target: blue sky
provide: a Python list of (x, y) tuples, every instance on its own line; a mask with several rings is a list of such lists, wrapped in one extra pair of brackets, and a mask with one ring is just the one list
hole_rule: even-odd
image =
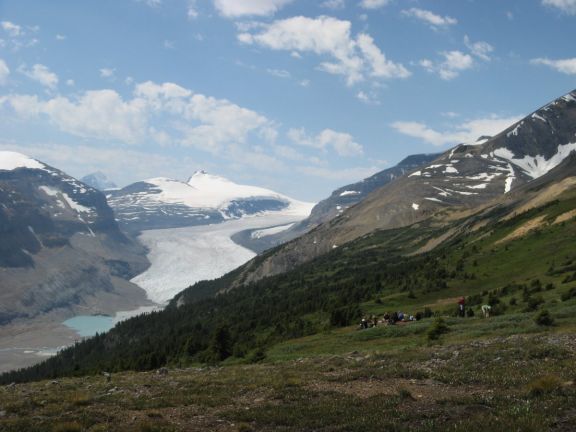
[(493, 134), (552, 99), (576, 88), (576, 0), (108, 0), (90, 1), (0, 0), (0, 149), (19, 150), (79, 177), (99, 169), (120, 185), (151, 177), (164, 176), (184, 179), (199, 168), (240, 182), (267, 187), (300, 199), (319, 200), (341, 185), (355, 181), (393, 165), (409, 154), (439, 152), (461, 142), (470, 142), (485, 134)]

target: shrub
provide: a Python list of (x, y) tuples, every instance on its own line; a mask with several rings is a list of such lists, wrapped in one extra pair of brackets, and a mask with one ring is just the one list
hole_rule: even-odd
[(573, 288), (572, 288), (568, 291), (562, 294), (561, 296), (561, 300), (563, 301), (567, 301), (574, 297), (576, 297), (576, 287), (575, 287)]
[(445, 321), (442, 317), (437, 317), (427, 331), (428, 340), (435, 340), (439, 339), (442, 334), (449, 332), (449, 328)]
[(426, 307), (423, 314), (424, 318), (429, 318), (433, 316), (433, 312), (430, 308)]
[(537, 378), (530, 382), (527, 386), (527, 392), (529, 396), (535, 397), (540, 396), (545, 394), (549, 394), (557, 391), (561, 388), (562, 384), (562, 380), (558, 377), (554, 375), (546, 375)]
[(534, 321), (537, 325), (544, 326), (553, 326), (554, 324), (554, 320), (548, 310), (542, 310), (535, 316)]

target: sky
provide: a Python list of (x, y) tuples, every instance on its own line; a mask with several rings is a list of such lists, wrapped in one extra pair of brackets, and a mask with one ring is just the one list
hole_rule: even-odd
[(266, 187), (299, 199), (317, 202), (338, 188), (392, 166), (410, 154), (442, 152), (461, 142), (474, 142), (479, 136), (495, 134), (546, 103), (576, 88), (576, 0), (8, 0), (0, 0), (0, 150), (16, 150), (78, 177), (100, 170), (120, 186), (153, 177), (169, 177), (185, 180), (199, 168), (241, 183)]

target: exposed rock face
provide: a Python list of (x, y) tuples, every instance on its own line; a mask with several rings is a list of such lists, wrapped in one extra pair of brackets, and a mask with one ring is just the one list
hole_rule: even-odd
[(284, 245), (248, 265), (235, 284), (245, 283), (283, 272), (375, 230), (396, 228), (413, 224), (448, 209), (472, 209), (534, 181), (561, 164), (576, 147), (576, 90), (540, 109), (494, 137), (471, 145), (462, 144), (445, 153), (424, 167), (417, 169), (374, 191), (361, 202), (327, 223), (322, 224), (305, 235)]
[(54, 168), (13, 152), (0, 152), (0, 325), (17, 317), (28, 317), (60, 307), (70, 307), (87, 302), (89, 297), (105, 292), (113, 295), (118, 290), (141, 291), (125, 280), (143, 271), (148, 265), (143, 248), (133, 242), (121, 233), (103, 194)]

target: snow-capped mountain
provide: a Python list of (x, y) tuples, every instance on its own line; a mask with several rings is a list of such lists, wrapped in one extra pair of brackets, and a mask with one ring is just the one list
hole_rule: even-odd
[(19, 153), (0, 151), (0, 288), (0, 324), (16, 317), (27, 317), (59, 307), (72, 307), (80, 303), (87, 305), (101, 293), (106, 292), (111, 298), (120, 292), (127, 294), (126, 290), (141, 291), (126, 281), (119, 282), (121, 278), (128, 279), (146, 268), (147, 264), (142, 248), (128, 239), (121, 233), (103, 194), (57, 169)]
[(442, 218), (475, 208), (536, 180), (561, 164), (576, 148), (576, 90), (559, 98), (536, 111), (494, 137), (484, 137), (476, 143), (458, 145), (423, 167), (419, 168), (372, 192), (367, 198), (338, 217), (279, 249), (249, 270), (250, 274), (242, 276), (242, 280), (248, 282), (268, 275), (280, 273), (373, 231), (411, 225), (434, 216)]
[(82, 182), (98, 190), (103, 191), (110, 189), (116, 189), (117, 185), (113, 182), (109, 180), (107, 176), (103, 173), (99, 171), (92, 173), (85, 176), (80, 179)]
[(209, 174), (204, 171), (198, 171), (186, 182), (161, 177), (138, 182), (116, 191), (108, 191), (107, 199), (114, 210), (118, 221), (123, 228), (130, 232), (136, 232), (144, 230), (214, 224), (232, 219), (236, 219), (265, 212), (279, 212), (297, 215), (303, 218), (309, 214), (312, 204), (298, 201), (264, 188), (236, 184), (222, 177)]

